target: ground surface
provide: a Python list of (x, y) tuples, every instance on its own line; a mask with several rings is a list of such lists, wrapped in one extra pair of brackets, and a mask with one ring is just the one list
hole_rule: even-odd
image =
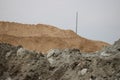
[(91, 40), (90, 40), (82, 37), (78, 35), (74, 32), (70, 30), (64, 30), (57, 28), (53, 26), (40, 24), (34, 25), (22, 24), (18, 23), (6, 22), (0, 22), (0, 42), (4, 42), (9, 43), (13, 45), (21, 45), (28, 49), (32, 50), (41, 51), (45, 53), (49, 50), (52, 49), (56, 48), (60, 49), (73, 48), (77, 48), (84, 52), (94, 52), (99, 50), (105, 46), (106, 46), (110, 45), (104, 42)]
[(5, 43), (0, 43), (0, 80), (120, 80), (120, 40), (117, 40), (114, 45), (107, 47), (98, 52), (89, 54), (80, 52), (80, 50), (78, 49), (64, 49), (66, 50), (53, 49), (49, 51), (48, 50), (48, 54), (37, 53), (37, 52), (24, 49), (22, 46), (13, 46), (9, 44)]

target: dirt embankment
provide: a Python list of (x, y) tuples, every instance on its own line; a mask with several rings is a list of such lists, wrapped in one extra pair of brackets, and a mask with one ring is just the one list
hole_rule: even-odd
[(72, 31), (70, 30), (64, 30), (57, 28), (53, 26), (41, 24), (33, 25), (24, 24), (9, 22), (0, 22), (0, 42), (5, 42), (15, 45), (23, 45), (25, 48), (33, 50), (41, 51), (45, 53), (49, 50), (52, 49), (56, 48), (60, 49), (71, 48), (77, 48), (84, 52), (93, 52), (97, 51), (101, 49), (105, 46), (108, 46), (109, 44), (104, 42), (91, 40), (86, 39), (78, 35)]

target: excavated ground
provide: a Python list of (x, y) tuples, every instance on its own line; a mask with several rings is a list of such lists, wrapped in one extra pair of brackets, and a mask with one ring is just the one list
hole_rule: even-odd
[(83, 52), (95, 52), (102, 49), (105, 46), (109, 46), (109, 44), (101, 41), (96, 41), (87, 39), (82, 37), (78, 35), (74, 32), (71, 30), (66, 30), (60, 29), (56, 27), (48, 25), (40, 24), (35, 25), (25, 24), (16, 23), (8, 22), (1, 22), (0, 20), (0, 43), (2, 42), (11, 44), (15, 46), (20, 45), (21, 45), (25, 48), (30, 50), (34, 50), (39, 51), (46, 53), (48, 50), (56, 48), (61, 49), (71, 48), (75, 48), (79, 49)]
[(5, 43), (0, 43), (0, 80), (120, 80), (120, 40), (117, 40), (114, 45), (107, 47), (98, 52), (89, 54), (80, 52), (80, 50), (78, 49), (64, 49), (66, 50), (53, 49), (48, 51), (48, 54), (44, 54), (33, 51), (27, 50), (21, 46), (13, 46), (9, 44)]

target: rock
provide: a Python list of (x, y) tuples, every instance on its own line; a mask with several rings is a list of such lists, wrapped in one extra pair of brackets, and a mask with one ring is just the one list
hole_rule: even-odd
[(10, 52), (7, 52), (6, 55), (6, 59), (8, 59), (8, 57), (12, 54), (11, 50)]
[(54, 64), (55, 60), (52, 58), (48, 58), (48, 60), (50, 64)]
[(19, 50), (18, 48), (17, 55), (18, 56), (20, 57), (25, 55), (26, 53), (27, 55), (27, 50), (23, 49), (25, 48), (20, 48)]
[(62, 53), (59, 49), (52, 49), (48, 51), (47, 55), (48, 61), (52, 64), (56, 63), (55, 62), (55, 59), (53, 59)]
[(9, 76), (6, 80), (12, 80)]
[(57, 57), (60, 53), (61, 55), (61, 51), (58, 49), (52, 49), (48, 51), (47, 54), (47, 58), (52, 57), (50, 56)]
[(87, 70), (86, 68), (85, 68), (81, 70), (80, 73), (82, 75), (86, 74)]
[(110, 54), (105, 53), (107, 52), (103, 52), (102, 51), (101, 56), (106, 57), (110, 56)]

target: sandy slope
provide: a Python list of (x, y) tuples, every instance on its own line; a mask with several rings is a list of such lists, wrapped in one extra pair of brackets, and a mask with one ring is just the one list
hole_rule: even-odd
[(63, 38), (70, 37), (78, 37), (73, 31), (69, 30), (64, 30), (57, 28), (53, 26), (41, 24), (33, 25), (24, 24), (16, 23), (4, 22), (0, 22), (0, 34), (6, 34), (15, 36), (26, 37), (27, 35), (27, 37), (31, 36), (44, 37), (63, 37), (61, 38), (65, 37)]
[(24, 47), (28, 49), (40, 51), (45, 52), (49, 50), (50, 49), (57, 48), (61, 49), (70, 48), (78, 48), (83, 51), (86, 52), (94, 52), (101, 49), (103, 46), (107, 46), (108, 44), (104, 42), (98, 41), (89, 40), (79, 36), (77, 34), (70, 30), (64, 30), (57, 28), (53, 26), (40, 24), (34, 25), (23, 24), (17, 23), (4, 22), (0, 22), (0, 42), (6, 42), (10, 43), (14, 45), (23, 45)]

